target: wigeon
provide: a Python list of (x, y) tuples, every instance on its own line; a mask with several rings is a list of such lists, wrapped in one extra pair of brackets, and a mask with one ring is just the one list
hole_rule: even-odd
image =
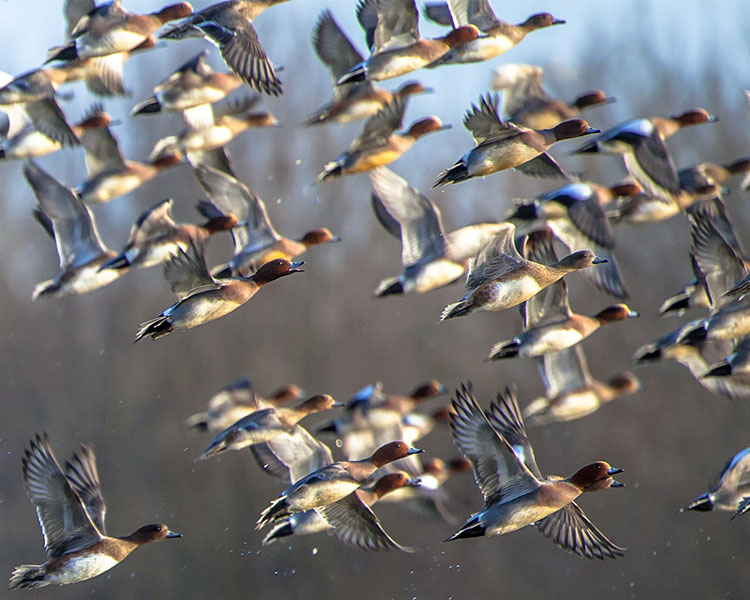
[(101, 265), (114, 257), (115, 253), (104, 245), (100, 237), (91, 211), (72, 190), (68, 189), (30, 160), (24, 167), (24, 175), (32, 188), (38, 204), (35, 216), (55, 241), (60, 261), (60, 271), (54, 279), (36, 284), (32, 298), (55, 297), (85, 293), (99, 288), (112, 282), (124, 273), (110, 270), (100, 271)]
[(422, 452), (422, 450), (411, 447), (401, 441), (394, 441), (381, 446), (369, 457), (359, 460), (334, 462), (321, 468), (298, 480), (289, 487), (263, 511), (255, 528), (260, 528), (275, 519), (297, 512), (313, 509), (320, 511), (329, 505), (341, 500), (369, 481), (374, 473), (383, 466), (410, 455)]
[(210, 236), (220, 232), (229, 231), (239, 223), (233, 214), (224, 214), (209, 203), (201, 202), (197, 207), (207, 219), (205, 223), (198, 225), (175, 222), (171, 215), (173, 199), (165, 199), (141, 214), (131, 229), (128, 240), (120, 254), (103, 264), (101, 269), (119, 269), (135, 267), (145, 268), (165, 263), (181, 249), (186, 250), (191, 242), (200, 245)]
[(271, 531), (264, 537), (262, 544), (267, 545), (286, 537), (308, 535), (332, 529), (341, 540), (360, 549), (380, 551), (394, 548), (406, 551), (412, 551), (395, 542), (385, 531), (370, 507), (385, 497), (393, 496), (395, 492), (407, 489), (418, 489), (421, 484), (419, 479), (410, 478), (407, 473), (400, 471), (384, 475), (377, 480), (371, 488), (361, 488), (325, 509), (330, 522), (315, 510), (294, 513), (273, 522)]
[(229, 211), (237, 216), (244, 225), (232, 230), (234, 245), (234, 255), (225, 268), (220, 266), (216, 271), (221, 276), (228, 273), (243, 274), (254, 271), (263, 264), (271, 260), (279, 258), (291, 260), (301, 255), (313, 246), (337, 242), (341, 239), (326, 228), (321, 228), (310, 230), (297, 240), (280, 235), (273, 226), (267, 213), (265, 203), (244, 184), (232, 176), (209, 166), (200, 165), (194, 169), (199, 182), (212, 202), (223, 211)]
[(437, 116), (432, 116), (421, 119), (413, 123), (406, 132), (399, 134), (394, 133), (401, 125), (405, 108), (405, 102), (397, 98), (367, 120), (360, 135), (355, 139), (346, 151), (341, 154), (333, 161), (325, 165), (324, 169), (315, 180), (319, 183), (339, 176), (358, 173), (389, 164), (397, 159), (409, 149), (420, 138), (431, 133), (448, 129)]
[(211, 105), (223, 99), (230, 93), (242, 85), (242, 80), (234, 74), (214, 71), (207, 62), (208, 50), (204, 50), (184, 64), (153, 88), (154, 95), (135, 105), (131, 111), (131, 115), (150, 114), (164, 112), (181, 112), (187, 123), (194, 129), (214, 124), (214, 115)]
[(105, 523), (106, 507), (102, 496), (94, 451), (83, 444), (62, 470), (52, 452), (47, 435), (43, 433), (31, 441), (22, 461), (24, 483), (31, 502), (35, 505), (39, 522), (43, 532), (47, 561), (41, 565), (20, 565), (14, 569), (9, 582), (9, 589), (29, 589), (53, 585), (65, 585), (87, 580), (106, 572), (124, 559), (135, 549), (148, 543), (182, 536), (169, 530), (165, 524), (144, 525), (129, 536), (111, 537), (106, 534)]
[(594, 379), (589, 371), (584, 353), (580, 345), (544, 355), (540, 368), (545, 385), (545, 395), (531, 401), (523, 410), (523, 415), (530, 427), (556, 422), (564, 422), (584, 417), (594, 412), (607, 403), (619, 398), (639, 392), (641, 386), (639, 380), (630, 372), (616, 373), (606, 382)]
[(716, 118), (703, 109), (692, 109), (681, 114), (666, 118), (658, 117), (634, 119), (625, 122), (603, 133), (577, 149), (572, 153), (605, 153), (622, 155), (628, 171), (649, 195), (668, 200), (676, 199), (679, 205), (687, 201), (680, 199), (680, 187), (674, 164), (665, 144), (666, 139), (684, 127), (716, 121)]
[(336, 402), (330, 395), (324, 394), (314, 396), (295, 407), (272, 407), (258, 410), (242, 418), (217, 435), (196, 460), (204, 460), (230, 450), (240, 450), (249, 446), (265, 442), (284, 432), (288, 432), (300, 421), (307, 416), (344, 405)]
[(428, 16), (435, 16), (440, 24), (449, 25), (456, 27), (471, 24), (476, 26), (483, 34), (476, 38), (460, 44), (452, 48), (429, 66), (436, 66), (446, 64), (459, 64), (480, 62), (494, 58), (506, 52), (518, 44), (531, 32), (554, 25), (565, 24), (565, 20), (557, 19), (547, 12), (533, 14), (520, 24), (512, 24), (498, 19), (487, 0), (468, 2), (464, 0), (449, 0), (447, 4), (450, 20), (446, 22), (444, 18), (445, 10), (440, 6), (432, 5), (432, 12), (428, 11)]
[(588, 520), (575, 501), (582, 493), (597, 491), (623, 485), (612, 478), (623, 470), (602, 461), (593, 463), (582, 468), (569, 478), (544, 477), (538, 468), (514, 395), (510, 390), (500, 393), (488, 411), (483, 411), (474, 398), (471, 387), (462, 386), (452, 403), (455, 413), (452, 417), (451, 431), (454, 441), (463, 454), (472, 462), (476, 481), (484, 497), (484, 508), (467, 521), (449, 540), (504, 534), (532, 525), (557, 545), (579, 556), (590, 558), (614, 558), (623, 555), (624, 550), (612, 542)]
[(504, 229), (490, 242), (482, 248), (474, 259), (466, 281), (467, 292), (463, 299), (446, 307), (441, 316), (441, 320), (463, 316), (475, 311), (493, 311), (504, 310), (522, 303), (569, 273), (607, 261), (597, 257), (591, 251), (583, 250), (574, 253), (549, 266), (525, 259), (519, 253), (514, 243), (515, 226), (511, 223), (506, 223)]
[(742, 515), (750, 509), (750, 448), (744, 448), (733, 456), (722, 471), (716, 486), (687, 505), (684, 510), (710, 511), (714, 509), (733, 512), (732, 518)]
[(385, 167), (380, 167), (369, 172), (373, 188), (372, 203), (377, 218), (386, 229), (401, 239), (402, 249), (401, 259), (403, 270), (400, 275), (382, 280), (374, 292), (377, 297), (393, 294), (422, 293), (450, 284), (464, 275), (470, 259), (502, 229), (503, 225), (495, 223), (482, 223), (469, 226), (447, 233), (443, 229), (440, 211), (434, 203), (400, 177)]
[(432, 39), (420, 37), (418, 25), (418, 13), (414, 0), (365, 0), (358, 5), (357, 12), (360, 23), (372, 38), (371, 55), (339, 78), (338, 85), (367, 80), (383, 80), (409, 73), (432, 63), (448, 52), (452, 48), (477, 38), (479, 30), (475, 25), (467, 24), (456, 28), (444, 36)]
[(626, 299), (628, 296), (614, 256), (615, 240), (607, 215), (602, 207), (616, 199), (641, 192), (639, 187), (628, 183), (611, 187), (606, 187), (590, 182), (575, 182), (539, 196), (531, 202), (523, 202), (517, 206), (505, 218), (514, 223), (520, 232), (534, 231), (541, 227), (550, 229), (557, 238), (565, 244), (570, 252), (586, 249), (593, 251), (597, 256), (607, 259), (607, 264), (597, 269), (584, 271), (584, 276), (592, 282), (596, 287), (618, 299)]
[(186, 2), (171, 4), (155, 12), (147, 14), (134, 14), (122, 7), (121, 0), (114, 1), (97, 6), (78, 20), (70, 33), (71, 40), (62, 46), (51, 48), (47, 62), (58, 60), (68, 61), (84, 58), (102, 56), (131, 50), (140, 44), (150, 35), (169, 21), (185, 18), (192, 13), (192, 6)]
[(0, 105), (19, 105), (37, 129), (49, 138), (66, 146), (76, 145), (80, 142), (68, 122), (56, 98), (56, 88), (62, 81), (61, 76), (56, 78), (55, 73), (41, 69), (37, 69), (20, 75), (0, 88)]
[(300, 400), (304, 394), (301, 388), (295, 384), (284, 385), (266, 398), (259, 395), (248, 377), (242, 376), (232, 382), (210, 398), (205, 412), (201, 412), (191, 415), (185, 422), (185, 426), (192, 431), (197, 432), (209, 431), (217, 433), (227, 428), (232, 424), (255, 411), (280, 405), (291, 401)]
[(487, 95), (480, 98), (480, 106), (472, 105), (464, 119), (464, 126), (472, 133), (476, 146), (459, 159), (454, 165), (439, 174), (434, 187), (450, 183), (454, 184), (475, 177), (488, 175), (503, 170), (512, 168), (520, 171), (527, 175), (545, 177), (558, 176), (567, 177), (559, 165), (547, 152), (554, 143), (598, 132), (599, 130), (590, 127), (587, 122), (580, 119), (573, 119), (560, 123), (551, 129), (536, 130), (517, 126), (500, 118), (497, 108), (498, 97)]
[(175, 329), (189, 329), (222, 317), (234, 311), (253, 297), (261, 287), (279, 278), (303, 271), (300, 267), (303, 263), (291, 263), (284, 259), (275, 259), (265, 264), (252, 276), (244, 278), (215, 279), (208, 270), (201, 250), (191, 243), (189, 253), (181, 249), (178, 254), (172, 257), (165, 267), (165, 274), (179, 300), (155, 318), (142, 323), (136, 335), (136, 342), (146, 336), (151, 336), (154, 340), (169, 334)]
[(412, 95), (433, 91), (418, 82), (407, 82), (394, 92), (376, 86), (370, 81), (355, 82), (336, 86), (337, 80), (364, 59), (341, 29), (329, 10), (323, 10), (313, 32), (313, 46), (319, 58), (330, 70), (333, 78), (334, 88), (333, 99), (304, 121), (306, 125), (316, 125), (330, 122), (339, 123), (346, 123), (371, 117), (396, 98), (405, 99)]
[(589, 107), (612, 103), (615, 99), (607, 96), (602, 90), (595, 90), (584, 93), (568, 104), (552, 97), (545, 89), (542, 82), (543, 72), (542, 68), (534, 65), (518, 64), (507, 64), (497, 68), (493, 74), (492, 85), (493, 89), (504, 91), (503, 113), (506, 119), (516, 124), (535, 129), (544, 129), (551, 128), (563, 121), (579, 117), (582, 111)]

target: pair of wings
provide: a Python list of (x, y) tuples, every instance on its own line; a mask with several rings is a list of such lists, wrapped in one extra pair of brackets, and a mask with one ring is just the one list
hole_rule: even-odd
[[(506, 502), (538, 488), (542, 476), (537, 465), (513, 392), (507, 388), (491, 405), (488, 412), (483, 411), (476, 401), (470, 385), (463, 385), (452, 402), (454, 412), (451, 416), (451, 434), (459, 450), (471, 461), (476, 481), (483, 495), (486, 508), (498, 502)], [(591, 558), (615, 557), (622, 554), (623, 549), (613, 543), (589, 521), (576, 503), (573, 502), (534, 524), (540, 532), (558, 545), (580, 556)]]
[(43, 433), (31, 441), (22, 462), (25, 486), (31, 502), (35, 505), (39, 522), (43, 531), (46, 555), (50, 560), (96, 543), (106, 532), (104, 523), (106, 510), (100, 487), (94, 452), (90, 447), (82, 446), (65, 465), (65, 473), (60, 467), (51, 449), (47, 435)]
[(235, 214), (239, 221), (246, 224), (242, 227), (233, 228), (232, 233), (234, 244), (234, 255), (250, 256), (272, 245), (281, 237), (274, 228), (267, 213), (266, 207), (262, 199), (253, 193), (248, 186), (226, 173), (205, 165), (199, 165), (194, 169), (198, 180), (213, 204), (217, 206), (222, 212)]
[(57, 248), (61, 269), (75, 268), (84, 265), (108, 252), (100, 237), (91, 211), (73, 191), (63, 185), (33, 162), (29, 161), (24, 167), (24, 174), (34, 193), (38, 204), (35, 216), (47, 230), (53, 233)]

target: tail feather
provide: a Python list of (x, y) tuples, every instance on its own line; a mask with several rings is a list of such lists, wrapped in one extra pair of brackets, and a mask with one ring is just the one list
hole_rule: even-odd
[(54, 280), (46, 280), (35, 285), (32, 295), (32, 300), (36, 300), (42, 297), (48, 296), (53, 294), (60, 289), (60, 285)]
[(272, 530), (266, 535), (262, 541), (262, 545), (265, 546), (270, 544), (281, 538), (291, 536), (294, 534), (294, 530), (289, 519), (285, 518), (274, 525)]
[(477, 515), (468, 521), (460, 530), (445, 540), (446, 541), (451, 541), (459, 539), (478, 537), (484, 536), (486, 531), (486, 527), (482, 525)]
[(403, 294), (404, 292), (403, 286), (401, 280), (397, 277), (393, 277), (382, 280), (375, 291), (375, 296), (378, 297), (395, 294)]
[(47, 60), (46, 59), (45, 64), (56, 60), (72, 61), (78, 58), (78, 54), (75, 40), (66, 45), (55, 47), (50, 49)]
[(325, 165), (324, 169), (317, 177), (315, 181), (316, 183), (320, 183), (329, 179), (342, 175), (342, 170), (340, 165), (336, 162), (332, 162)]
[(184, 423), (185, 427), (194, 432), (207, 432), (209, 428), (208, 426), (208, 422), (206, 413), (197, 413), (187, 418)]
[(50, 585), (50, 582), (45, 581), (46, 571), (43, 565), (20, 565), (15, 568), (9, 580), (9, 589), (31, 589)]
[(289, 507), (286, 498), (282, 496), (274, 501), (262, 513), (256, 524), (256, 530), (261, 528), (270, 522), (290, 514)]
[(172, 332), (174, 330), (168, 316), (161, 315), (142, 324), (136, 335), (135, 342), (149, 335), (155, 340)]
[(162, 106), (160, 102), (155, 95), (140, 103), (135, 105), (131, 111), (131, 115), (134, 116), (140, 114), (148, 114), (161, 112)]
[(665, 300), (659, 308), (659, 314), (667, 316), (682, 316), (686, 310), (690, 309), (690, 296), (683, 291), (676, 295)]
[(499, 360), (501, 359), (517, 357), (519, 353), (520, 346), (518, 342), (514, 340), (509, 341), (505, 341), (495, 344), (491, 349), (488, 360), (493, 361)]
[(360, 64), (353, 68), (347, 73), (340, 77), (336, 84), (337, 85), (342, 85), (348, 83), (362, 82), (366, 80), (366, 70), (363, 64)]
[(99, 271), (110, 269), (114, 269), (118, 270), (126, 268), (130, 266), (130, 262), (125, 254), (123, 253), (103, 263), (99, 269)]
[(742, 501), (740, 502), (736, 511), (730, 519), (733, 519), (744, 514), (750, 510), (750, 497), (744, 497)]
[(439, 173), (437, 180), (433, 185), (433, 187), (438, 187), (443, 185), (452, 184), (467, 180), (471, 178), (466, 167), (462, 162), (458, 162), (450, 168)]
[(456, 317), (463, 316), (470, 313), (472, 310), (472, 305), (470, 301), (464, 300), (448, 305), (442, 312), (440, 320), (442, 321)]
[(704, 494), (696, 499), (686, 506), (684, 510), (690, 510), (709, 511), (713, 510), (713, 502), (708, 494)]

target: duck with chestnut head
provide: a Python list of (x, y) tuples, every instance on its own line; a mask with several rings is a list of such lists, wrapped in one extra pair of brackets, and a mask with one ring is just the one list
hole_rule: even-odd
[(141, 324), (136, 336), (136, 342), (149, 334), (154, 340), (167, 335), (175, 329), (189, 329), (222, 317), (234, 311), (253, 297), (261, 287), (280, 278), (303, 271), (299, 267), (304, 263), (298, 262), (292, 263), (284, 259), (275, 259), (265, 264), (252, 276), (245, 278), (216, 279), (210, 274), (201, 251), (191, 242), (189, 252), (180, 249), (179, 253), (170, 260), (165, 267), (165, 276), (170, 283), (173, 291), (179, 298), (178, 302), (166, 309), (157, 317)]
[(562, 548), (586, 558), (615, 558), (623, 554), (623, 549), (613, 543), (589, 521), (575, 501), (581, 494), (621, 486), (612, 476), (623, 471), (600, 461), (587, 465), (568, 478), (544, 477), (537, 465), (514, 394), (509, 388), (498, 395), (497, 399), (486, 412), (477, 404), (470, 383), (458, 390), (452, 403), (451, 432), (454, 441), (463, 454), (472, 462), (476, 479), (484, 498), (484, 507), (467, 521), (448, 541), (465, 538), (505, 534), (534, 524), (543, 535)]

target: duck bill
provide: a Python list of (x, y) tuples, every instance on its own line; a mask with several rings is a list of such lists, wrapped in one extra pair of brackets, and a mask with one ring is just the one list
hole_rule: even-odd
[(598, 264), (607, 263), (608, 261), (608, 259), (599, 257), (595, 257), (593, 261), (593, 264)]
[(414, 478), (409, 478), (406, 484), (407, 486), (412, 487), (420, 487), (422, 482), (422, 480), (418, 477)]
[(592, 134), (596, 134), (601, 133), (601, 130), (596, 128), (590, 127), (586, 130), (586, 135)]
[(182, 538), (183, 536), (182, 534), (170, 531), (168, 531), (165, 537), (168, 538)]
[(425, 452), (424, 451), (423, 449), (411, 448), (407, 451), (407, 455), (411, 455), (421, 453)]
[(329, 239), (329, 243), (337, 243), (342, 241), (342, 238), (339, 236), (332, 236), (330, 240)]
[(299, 268), (306, 263), (304, 261), (300, 261), (298, 262), (292, 262), (290, 266), (290, 268), (287, 274), (289, 274), (299, 272), (304, 272), (304, 269)]
[(551, 24), (556, 25), (566, 24), (566, 20), (560, 19), (554, 19), (553, 23)]
[(610, 487), (625, 487), (625, 484), (621, 482), (613, 480), (611, 484), (610, 483)]
[(630, 311), (628, 314), (628, 318), (636, 318), (640, 317), (640, 313), (637, 311)]
[(613, 467), (608, 470), (608, 475), (611, 476), (624, 472), (624, 469), (620, 468), (615, 468)]

